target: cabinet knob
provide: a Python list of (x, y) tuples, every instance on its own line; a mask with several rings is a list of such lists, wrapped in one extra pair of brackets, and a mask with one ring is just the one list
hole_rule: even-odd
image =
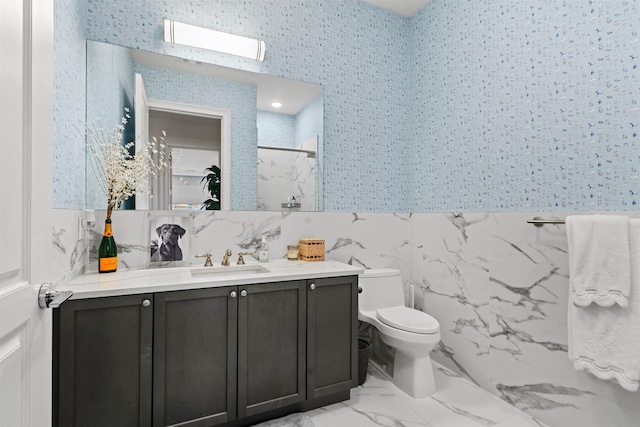
[(142, 304), (144, 307), (148, 307), (152, 304), (151, 303), (149, 299), (144, 299), (146, 300), (143, 300)]
[(231, 291), (229, 295), (232, 298), (236, 298), (237, 296), (237, 292), (235, 291)]
[(243, 289), (240, 293), (241, 296), (243, 297), (247, 296), (247, 291)]
[(309, 286), (310, 290), (314, 290), (316, 287), (317, 286), (313, 283), (312, 282)]

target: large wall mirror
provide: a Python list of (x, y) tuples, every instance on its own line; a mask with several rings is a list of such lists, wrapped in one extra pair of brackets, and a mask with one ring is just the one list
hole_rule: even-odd
[[(224, 67), (93, 41), (87, 41), (87, 123), (91, 126), (108, 130), (118, 126), (127, 109), (132, 118), (126, 123), (123, 141), (148, 141), (166, 134), (164, 142), (172, 166), (170, 172), (151, 179), (148, 191), (137, 194), (124, 205), (122, 209), (204, 209), (203, 203), (212, 197), (201, 180), (219, 171), (221, 180), (216, 208), (228, 210), (322, 211), (322, 158), (324, 98), (322, 86)], [(105, 209), (106, 199), (94, 173), (95, 159), (87, 159), (86, 185), (87, 209)]]

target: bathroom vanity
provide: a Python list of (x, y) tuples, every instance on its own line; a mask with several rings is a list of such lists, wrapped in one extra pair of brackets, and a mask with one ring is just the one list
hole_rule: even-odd
[(332, 261), (308, 263), (279, 260), (262, 265), (196, 268), (178, 268), (122, 271), (112, 274), (86, 274), (59, 289), (73, 290), (74, 296), (54, 311), (54, 426), (181, 426), (246, 425), (348, 399), (352, 388), (357, 385), (357, 276), (363, 269)]

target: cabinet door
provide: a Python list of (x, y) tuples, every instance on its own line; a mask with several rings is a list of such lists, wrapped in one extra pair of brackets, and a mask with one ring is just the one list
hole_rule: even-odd
[(357, 275), (348, 277), (328, 278), (309, 280), (307, 315), (308, 326), (307, 339), (307, 399), (314, 399), (352, 388), (357, 386)]
[(68, 301), (54, 311), (54, 368), (54, 410), (54, 426), (81, 426), (96, 427), (105, 426), (134, 427), (151, 425), (151, 369), (153, 316), (152, 295), (125, 296)]
[(305, 377), (306, 365), (305, 361), (306, 341), (306, 281), (291, 281), (247, 286), (239, 286), (240, 294), (238, 302), (239, 337), (238, 348), (238, 417), (244, 417), (303, 401), (305, 397)]
[(153, 373), (153, 426), (210, 426), (234, 420), (236, 415), (237, 335), (237, 287), (224, 287), (160, 293), (155, 294), (154, 350)]

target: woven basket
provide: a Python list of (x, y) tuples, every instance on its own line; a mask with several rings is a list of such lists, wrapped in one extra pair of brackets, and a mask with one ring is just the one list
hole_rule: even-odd
[(371, 351), (371, 347), (369, 343), (362, 339), (358, 339), (358, 385), (362, 385), (366, 381), (368, 364), (370, 356)]
[(324, 239), (312, 238), (304, 238), (300, 239), (299, 246), (299, 251), (300, 259), (306, 261), (325, 261), (325, 243)]

